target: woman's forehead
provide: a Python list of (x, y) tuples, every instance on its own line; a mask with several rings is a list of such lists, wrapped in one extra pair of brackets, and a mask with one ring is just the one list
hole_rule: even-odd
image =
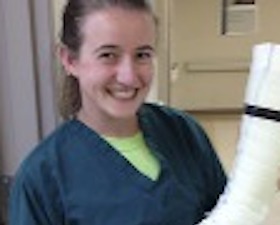
[(88, 14), (81, 28), (82, 35), (84, 41), (93, 42), (109, 42), (106, 44), (113, 44), (118, 43), (123, 41), (130, 42), (153, 42), (155, 38), (155, 24), (152, 15), (142, 11), (130, 10), (112, 8), (110, 9), (102, 10)]

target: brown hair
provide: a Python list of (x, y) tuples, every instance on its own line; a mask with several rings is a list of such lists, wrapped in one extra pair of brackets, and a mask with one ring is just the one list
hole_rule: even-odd
[[(61, 42), (74, 56), (78, 55), (80, 47), (82, 43), (83, 39), (80, 29), (82, 23), (84, 18), (90, 13), (96, 11), (102, 10), (111, 7), (119, 7), (124, 9), (142, 11), (150, 13), (154, 17), (156, 22), (156, 18), (152, 10), (150, 4), (145, 0), (68, 0), (63, 13), (63, 21), (61, 33)], [(59, 108), (61, 116), (65, 119), (68, 119), (76, 115), (81, 107), (81, 98), (78, 80), (72, 75), (68, 75), (63, 77), (62, 89), (59, 104)]]

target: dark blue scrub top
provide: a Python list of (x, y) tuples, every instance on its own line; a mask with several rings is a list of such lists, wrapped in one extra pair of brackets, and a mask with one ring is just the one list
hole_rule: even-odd
[(161, 165), (161, 172), (158, 180), (153, 181), (138, 171), (122, 156), (95, 132), (79, 121), (75, 119), (65, 122), (36, 148), (22, 164), (17, 174), (10, 196), (10, 209), (9, 213), (10, 225), (193, 225), (199, 222), (204, 216), (216, 203), (218, 196), (223, 190), (226, 180), (223, 170), (215, 153), (204, 132), (190, 116), (167, 107), (145, 104), (139, 112), (139, 121), (147, 144), (160, 161)]

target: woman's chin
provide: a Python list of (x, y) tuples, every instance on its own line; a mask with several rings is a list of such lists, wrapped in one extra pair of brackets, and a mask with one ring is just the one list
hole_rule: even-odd
[(110, 113), (109, 113), (112, 118), (119, 119), (128, 119), (133, 118), (135, 117), (138, 110), (140, 106), (140, 105), (136, 104), (138, 105), (129, 105), (131, 106), (125, 105), (114, 107), (113, 106), (110, 110)]

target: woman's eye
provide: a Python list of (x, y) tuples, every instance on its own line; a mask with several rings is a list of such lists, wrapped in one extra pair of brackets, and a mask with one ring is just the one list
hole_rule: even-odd
[(151, 52), (140, 52), (136, 54), (136, 56), (137, 60), (144, 63), (144, 62), (148, 62), (151, 61), (152, 57), (153, 56)]
[(107, 53), (102, 53), (98, 56), (101, 58), (114, 58), (115, 56), (115, 54), (106, 52)]
[(101, 53), (98, 58), (99, 58), (105, 62), (106, 63), (112, 63), (116, 61), (118, 57), (117, 54), (110, 52), (103, 52), (105, 53)]

